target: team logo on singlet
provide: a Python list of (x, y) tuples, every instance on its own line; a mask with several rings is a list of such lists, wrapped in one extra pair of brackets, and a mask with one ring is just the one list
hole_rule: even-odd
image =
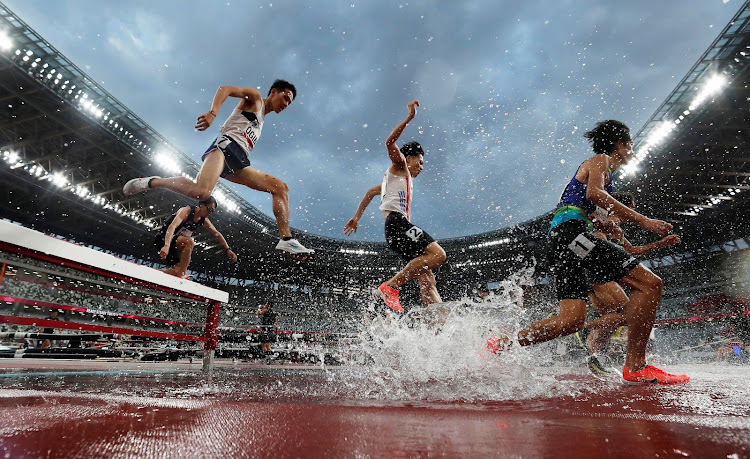
[(250, 145), (252, 150), (258, 139), (258, 134), (260, 127), (260, 123), (256, 115), (252, 112), (242, 111), (242, 115), (249, 121), (249, 126), (245, 130), (243, 134), (246, 139)]
[(402, 211), (406, 211), (407, 203), (407, 195), (406, 191), (400, 191), (398, 192), (399, 198), (400, 207)]

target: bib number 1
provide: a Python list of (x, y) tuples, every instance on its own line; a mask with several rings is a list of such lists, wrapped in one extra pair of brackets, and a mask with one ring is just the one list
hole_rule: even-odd
[(592, 251), (595, 246), (595, 243), (587, 238), (586, 238), (584, 234), (579, 234), (568, 246), (579, 258), (583, 259)]
[(222, 135), (216, 143), (217, 146), (223, 151), (231, 141), (231, 140), (232, 139), (225, 135)]

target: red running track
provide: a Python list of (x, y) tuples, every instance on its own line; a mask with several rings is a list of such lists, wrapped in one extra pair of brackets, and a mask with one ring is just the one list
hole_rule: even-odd
[(35, 361), (21, 362), (0, 362), (0, 409), (0, 450), (8, 457), (427, 457), (432, 456), (465, 457), (750, 457), (750, 396), (748, 366), (694, 365), (671, 368), (689, 372), (693, 379), (687, 386), (670, 387), (626, 385), (610, 381), (604, 383), (576, 368), (560, 377), (594, 389), (570, 396), (470, 403), (388, 401), (358, 398), (356, 387), (347, 398), (319, 368), (223, 364), (212, 378), (197, 373), (198, 365)]

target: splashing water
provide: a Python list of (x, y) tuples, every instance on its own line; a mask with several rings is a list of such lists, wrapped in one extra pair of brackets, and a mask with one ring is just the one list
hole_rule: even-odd
[(583, 388), (576, 382), (557, 378), (560, 374), (569, 371), (569, 366), (550, 368), (552, 354), (550, 345), (545, 345), (523, 348), (516, 343), (508, 350), (493, 355), (487, 348), (487, 339), (494, 334), (514, 338), (519, 330), (530, 323), (523, 301), (522, 286), (531, 282), (533, 267), (518, 273), (504, 282), (500, 293), (489, 301), (479, 304), (466, 300), (413, 310), (402, 316), (378, 315), (362, 330), (360, 349), (370, 364), (330, 376), (357, 393), (358, 397), (391, 400), (460, 401), (472, 402), (566, 395), (578, 392)]

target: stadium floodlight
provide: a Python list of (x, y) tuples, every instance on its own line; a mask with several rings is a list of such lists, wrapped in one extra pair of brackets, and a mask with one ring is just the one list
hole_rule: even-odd
[(5, 151), (3, 157), (4, 155), (5, 160), (9, 165), (13, 166), (17, 164), (20, 160), (20, 157), (17, 152), (13, 151)]
[(663, 141), (675, 127), (674, 122), (666, 120), (664, 120), (659, 126), (652, 130), (648, 137), (646, 142), (650, 146), (656, 145)]
[(491, 246), (502, 244), (506, 244), (512, 241), (511, 240), (510, 238), (501, 238), (503, 239), (498, 239), (484, 242), (475, 244), (469, 246), (469, 249), (481, 248)]
[(81, 197), (85, 198), (86, 197), (90, 194), (90, 190), (84, 186), (76, 185), (74, 189), (74, 193)]
[(13, 47), (13, 43), (12, 39), (8, 36), (6, 32), (2, 31), (1, 33), (0, 31), (0, 50), (3, 51), (8, 51)]
[(624, 176), (632, 175), (636, 173), (638, 171), (638, 167), (640, 163), (640, 161), (635, 161), (637, 162), (630, 163), (626, 165), (621, 168), (622, 174)]
[(167, 153), (168, 152), (161, 152), (157, 153), (154, 157), (155, 162), (161, 167), (166, 170), (170, 172), (174, 172), (180, 174), (182, 173), (181, 169), (179, 165), (172, 156)]
[(222, 190), (218, 189), (213, 189), (212, 195), (222, 207), (228, 210), (232, 211), (236, 213), (240, 213), (240, 209), (238, 204), (236, 204), (233, 200), (226, 196)]
[(715, 74), (706, 80), (706, 82), (698, 94), (689, 107), (689, 110), (692, 111), (696, 109), (711, 96), (722, 90), (727, 84), (727, 80), (725, 76), (720, 74)]
[(52, 183), (61, 188), (66, 186), (67, 184), (67, 180), (63, 173), (59, 172), (49, 175), (49, 180), (53, 182)]
[(360, 255), (377, 255), (378, 253), (374, 251), (370, 251), (362, 249), (352, 249), (340, 248), (338, 252), (342, 253)]

